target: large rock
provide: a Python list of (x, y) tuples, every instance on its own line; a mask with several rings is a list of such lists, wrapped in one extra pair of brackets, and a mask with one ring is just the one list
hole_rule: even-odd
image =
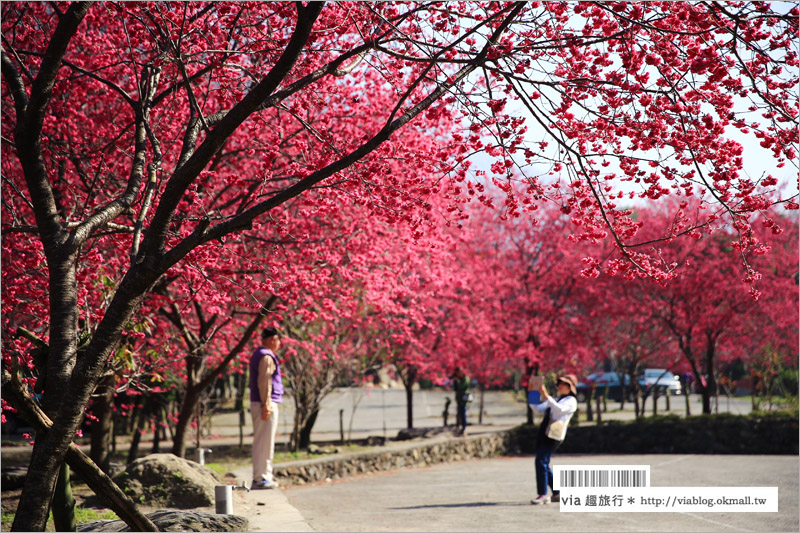
[(207, 507), (215, 504), (214, 486), (222, 484), (219, 475), (209, 468), (171, 454), (152, 454), (128, 464), (124, 471), (113, 479), (135, 502), (148, 505), (183, 508)]
[[(247, 518), (234, 515), (223, 515), (188, 511), (160, 510), (147, 515), (161, 532), (244, 532), (249, 530), (249, 522)], [(100, 520), (82, 524), (77, 527), (77, 531), (93, 531), (114, 532), (131, 531), (123, 521), (117, 520)]]

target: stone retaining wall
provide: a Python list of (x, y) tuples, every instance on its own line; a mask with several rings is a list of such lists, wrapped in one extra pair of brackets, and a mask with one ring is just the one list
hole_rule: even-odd
[(373, 450), (318, 458), (274, 465), (274, 474), (281, 485), (291, 485), (344, 478), (357, 474), (411, 468), (453, 461), (493, 457), (506, 454), (517, 448), (514, 429), (490, 434), (462, 437), (438, 438), (432, 441), (415, 442), (407, 444), (389, 446)]
[[(769, 417), (759, 418), (728, 416), (699, 416), (686, 419), (669, 419), (645, 420), (628, 423), (608, 423), (597, 426), (586, 426), (570, 427), (566, 439), (559, 449), (559, 453), (674, 454), (798, 454), (798, 419), (789, 417)], [(521, 453), (534, 454), (537, 428), (523, 426), (517, 429)]]
[[(646, 420), (632, 423), (610, 423), (597, 426), (585, 426), (571, 427), (559, 453), (669, 454), (674, 453), (713, 454), (798, 454), (798, 420), (790, 417), (767, 417), (760, 419), (745, 417), (711, 417), (699, 416), (687, 420), (675, 419)], [(418, 440), (362, 452), (350, 453), (275, 465), (274, 473), (282, 485), (292, 485), (327, 480), (335, 480), (358, 474), (418, 467), (447, 462), (504, 455), (534, 454), (538, 428), (531, 426), (521, 426), (516, 428), (489, 434), (461, 437), (439, 437), (429, 440)]]

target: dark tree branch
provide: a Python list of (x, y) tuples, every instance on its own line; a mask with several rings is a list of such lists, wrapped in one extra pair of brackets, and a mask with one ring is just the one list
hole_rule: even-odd
[(67, 60), (63, 60), (63, 64), (74, 70), (103, 84), (110, 88), (121, 96), (129, 105), (135, 109), (138, 107), (133, 98), (121, 87), (112, 81), (102, 77), (75, 64)]
[(75, 2), (70, 5), (66, 13), (61, 17), (47, 48), (38, 73), (32, 84), (30, 99), (25, 118), (25, 136), (32, 140), (39, 138), (47, 108), (62, 60), (70, 41), (77, 31), (79, 25), (89, 9), (91, 2)]
[(237, 356), (250, 340), (253, 335), (263, 320), (271, 311), (272, 307), (277, 300), (276, 296), (272, 295), (267, 302), (261, 309), (259, 313), (250, 323), (247, 328), (243, 333), (239, 341), (229, 352), (223, 360), (203, 377), (198, 386), (204, 389), (212, 384), (215, 379), (225, 370), (233, 359)]
[[(44, 248), (50, 259), (58, 246), (64, 243), (66, 236), (61, 226), (52, 186), (48, 179), (41, 148), (41, 135), (44, 119), (61, 62), (69, 43), (90, 6), (90, 2), (72, 3), (64, 15), (60, 19), (48, 46), (37, 76), (33, 81), (28, 102), (24, 114), (17, 116), (17, 125), (15, 135), (18, 156), (21, 163), (34, 209), (34, 213)], [(66, 255), (70, 255), (77, 249), (73, 247)], [(3, 71), (7, 68), (4, 60)]]
[(482, 64), (491, 46), (495, 44), (514, 19), (524, 7), (526, 3), (516, 3), (514, 8), (493, 33), (483, 49), (476, 57), (473, 63), (462, 68), (446, 82), (439, 85), (429, 95), (393, 121), (385, 125), (375, 136), (347, 155), (323, 168), (314, 172), (305, 178), (236, 216), (207, 230), (205, 225), (199, 224), (193, 233), (184, 239), (163, 256), (159, 269), (166, 269), (175, 264), (198, 245), (222, 238), (229, 234), (248, 228), (255, 218), (310, 189), (325, 179), (347, 168), (362, 159), (391, 137), (393, 133), (401, 128), (429, 107)]
[(0, 48), (0, 52), (2, 59), (2, 73), (5, 80), (9, 86), (13, 96), (17, 119), (17, 128), (21, 125), (28, 103), (28, 97), (21, 77), (4, 48)]
[(219, 124), (209, 133), (205, 140), (185, 163), (176, 169), (166, 186), (142, 244), (143, 253), (158, 255), (163, 249), (169, 224), (184, 193), (230, 136), (275, 90), (286, 77), (297, 60), (307, 41), (313, 26), (324, 4), (320, 3), (312, 3), (306, 7), (298, 6), (298, 21), (289, 43), (274, 66), (261, 82), (254, 88), (220, 120)]

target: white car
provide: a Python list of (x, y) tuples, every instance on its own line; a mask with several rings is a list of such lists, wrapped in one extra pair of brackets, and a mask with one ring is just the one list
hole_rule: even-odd
[(650, 390), (652, 386), (657, 385), (662, 392), (667, 391), (673, 395), (677, 395), (681, 394), (682, 389), (679, 377), (666, 369), (646, 368), (640, 375), (639, 380), (639, 384), (642, 390), (646, 392)]

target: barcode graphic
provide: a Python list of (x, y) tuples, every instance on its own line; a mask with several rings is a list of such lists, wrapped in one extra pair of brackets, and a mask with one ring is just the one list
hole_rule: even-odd
[(560, 487), (645, 487), (649, 486), (648, 481), (648, 473), (647, 469), (627, 470), (593, 470), (584, 469), (580, 470), (559, 470), (559, 479)]

